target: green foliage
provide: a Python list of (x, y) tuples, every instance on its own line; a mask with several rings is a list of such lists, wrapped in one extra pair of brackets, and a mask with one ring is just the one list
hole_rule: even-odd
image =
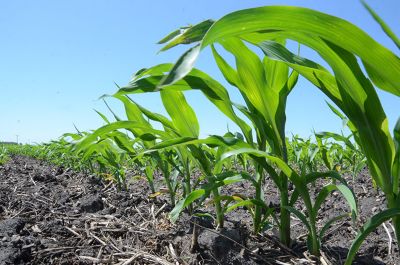
[(9, 156), (8, 151), (6, 146), (2, 145), (0, 145), (0, 165), (2, 165), (6, 163), (9, 159)]
[[(308, 229), (308, 248), (313, 255), (318, 255), (324, 233), (333, 222), (350, 215), (354, 219), (357, 213), (356, 197), (340, 174), (351, 173), (354, 180), (361, 169), (367, 164), (373, 180), (386, 196), (388, 209), (371, 218), (365, 225), (351, 247), (346, 264), (350, 264), (365, 237), (382, 222), (391, 218), (395, 227), (397, 239), (400, 239), (399, 195), (400, 159), (400, 119), (395, 128), (394, 137), (389, 133), (388, 121), (374, 86), (400, 97), (400, 59), (391, 51), (381, 45), (356, 26), (342, 19), (305, 8), (280, 6), (268, 6), (233, 12), (216, 21), (209, 20), (173, 31), (159, 42), (166, 45), (160, 50), (165, 51), (180, 44), (194, 44), (175, 64), (162, 64), (139, 70), (126, 87), (119, 87), (115, 95), (102, 97), (117, 99), (124, 105), (126, 118), (121, 118), (107, 105), (114, 120), (97, 111), (105, 125), (93, 131), (65, 135), (59, 140), (45, 145), (10, 148), (0, 154), (20, 153), (38, 158), (111, 177), (122, 188), (126, 188), (126, 170), (131, 167), (139, 168), (147, 180), (153, 195), (161, 192), (162, 188), (156, 187), (155, 173), (161, 173), (173, 209), (170, 214), (171, 221), (176, 221), (182, 211), (187, 210), (192, 214), (208, 200), (214, 205), (216, 225), (222, 228), (224, 224), (224, 214), (240, 207), (246, 208), (252, 217), (254, 233), (258, 233), (274, 222), (278, 226), (282, 243), (290, 247), (290, 214), (296, 215)], [(328, 132), (315, 133), (315, 141), (295, 136), (289, 141), (285, 133), (287, 99), (297, 82), (299, 76), (303, 76), (334, 103), (327, 105), (352, 132), (349, 136)], [(228, 133), (223, 136), (213, 135), (199, 140), (199, 124), (195, 112), (185, 99), (184, 90), (200, 90), (207, 99), (240, 128), (240, 133)], [(319, 210), (327, 197), (334, 190), (340, 191), (348, 203), (350, 212), (333, 217), (318, 231), (316, 224)], [(225, 87), (206, 73), (194, 68), (194, 64), (206, 46), (211, 46), (213, 58), (222, 74), (231, 87)], [(154, 93), (160, 96), (168, 116), (161, 115), (143, 107), (129, 97), (138, 93)], [(285, 45), (287, 40), (294, 40), (317, 52), (330, 69), (290, 51)], [(267, 206), (263, 188), (266, 178), (270, 178), (280, 193), (280, 215)], [(249, 182), (255, 189), (253, 196), (223, 194), (220, 188), (237, 182)], [(364, 3), (369, 12), (393, 41), (398, 45), (398, 39), (378, 15)], [(313, 200), (308, 186), (320, 179), (332, 181), (325, 184)], [(228, 89), (236, 89), (242, 97), (244, 106), (231, 101)], [(306, 210), (302, 212), (294, 207), (300, 198)], [(224, 54), (234, 57), (234, 65), (229, 64)], [(289, 193), (289, 183), (294, 185), (293, 193)]]

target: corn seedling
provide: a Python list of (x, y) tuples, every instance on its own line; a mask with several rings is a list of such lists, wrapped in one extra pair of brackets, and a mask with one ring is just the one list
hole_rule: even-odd
[(6, 163), (9, 159), (8, 151), (6, 147), (0, 145), (0, 165), (2, 165)]

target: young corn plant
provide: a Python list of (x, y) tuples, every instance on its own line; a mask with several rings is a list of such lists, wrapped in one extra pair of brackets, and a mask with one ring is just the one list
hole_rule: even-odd
[[(352, 176), (354, 182), (357, 175), (366, 165), (366, 158), (362, 151), (359, 147), (357, 143), (350, 142), (352, 141), (349, 139), (355, 135), (352, 134), (347, 137), (335, 133), (327, 132), (322, 132), (318, 133), (315, 133), (315, 136), (319, 145), (322, 146), (322, 140), (332, 140), (335, 142), (330, 142), (328, 150), (327, 148), (328, 144), (325, 144), (322, 150), (321, 155), (326, 166), (328, 167), (333, 165), (337, 171), (344, 173), (350, 173)], [(336, 158), (335, 162), (329, 161), (329, 160)]]
[[(320, 252), (320, 248), (321, 240), (326, 230), (336, 221), (343, 217), (350, 216), (355, 220), (357, 213), (357, 209), (356, 200), (354, 194), (348, 186), (345, 180), (336, 172), (332, 171), (324, 173), (316, 172), (312, 172), (306, 175), (300, 175), (294, 170), (283, 160), (268, 153), (252, 148), (239, 148), (227, 152), (222, 155), (221, 160), (228, 158), (232, 156), (245, 153), (255, 158), (266, 158), (269, 163), (260, 161), (263, 167), (269, 168), (271, 163), (281, 170), (281, 171), (294, 185), (296, 187), (291, 196), (288, 205), (284, 208), (294, 214), (304, 223), (309, 232), (307, 239), (308, 248), (311, 254), (318, 256)], [(335, 190), (340, 191), (348, 203), (350, 208), (350, 213), (340, 215), (328, 220), (319, 233), (316, 225), (318, 212), (322, 204), (329, 194)], [(320, 178), (331, 178), (336, 181), (340, 181), (340, 184), (328, 184), (320, 190), (314, 202), (313, 202), (307, 186), (308, 184), (313, 183)], [(301, 197), (306, 207), (306, 215), (294, 208), (294, 205), (300, 196)]]
[[(183, 30), (181, 34), (163, 41), (169, 41), (165, 49), (184, 43), (198, 43), (180, 58), (167, 76), (160, 82), (160, 87), (172, 86), (189, 75), (201, 50), (210, 45), (234, 38), (239, 38), (259, 46), (269, 58), (285, 64), (307, 79), (329, 97), (344, 113), (352, 124), (360, 145), (367, 158), (367, 162), (372, 176), (377, 185), (381, 188), (387, 198), (388, 208), (395, 212), (400, 201), (398, 186), (398, 175), (392, 170), (396, 167), (395, 156), (395, 145), (388, 128), (388, 121), (372, 83), (378, 87), (400, 97), (400, 60), (395, 54), (378, 43), (364, 32), (352, 24), (342, 19), (305, 8), (278, 6), (269, 6), (238, 11), (227, 15), (214, 23), (201, 23), (188, 29)], [(333, 73), (316, 63), (293, 54), (282, 45), (274, 40), (279, 39), (292, 39), (316, 51), (331, 68)], [(396, 237), (400, 239), (400, 218), (394, 215), (392, 219), (396, 232)], [(377, 19), (389, 36), (398, 44), (398, 40), (381, 20)], [(370, 79), (367, 79), (357, 61), (356, 56), (360, 58)], [(351, 253), (349, 255), (348, 264), (351, 264)]]
[(341, 166), (343, 163), (343, 147), (339, 144), (335, 142), (329, 142), (328, 140), (324, 140), (316, 135), (315, 136), (319, 150), (319, 155), (323, 165), (329, 170), (334, 170), (338, 172), (341, 172)]
[(293, 152), (292, 156), (295, 165), (299, 167), (299, 174), (302, 175), (313, 172), (317, 171), (318, 163), (318, 159), (317, 155), (321, 148), (316, 144), (311, 142), (310, 138), (306, 140), (297, 136), (293, 136), (289, 148), (289, 152)]
[[(155, 143), (155, 138), (151, 133), (158, 134), (164, 134), (164, 131), (155, 130), (150, 124), (142, 115), (137, 105), (127, 99), (121, 99), (125, 106), (126, 111), (129, 121), (123, 121), (116, 115), (112, 112), (116, 122), (109, 122), (105, 116), (101, 115), (107, 124), (82, 138), (76, 144), (75, 148), (77, 153), (83, 153), (84, 159), (91, 159), (95, 158), (100, 167), (100, 171), (103, 171), (105, 175), (109, 174), (108, 168), (114, 168), (111, 172), (117, 183), (126, 185), (124, 170), (121, 166), (125, 163), (123, 156), (133, 157), (137, 155), (137, 148), (139, 144), (143, 147), (150, 146)], [(151, 159), (155, 162), (146, 165), (148, 166), (154, 164), (160, 169), (165, 169), (165, 165), (155, 153)], [(149, 185), (154, 193), (153, 176), (148, 176)], [(127, 134), (120, 131), (117, 129), (126, 129), (136, 137), (132, 137)], [(173, 190), (169, 190), (171, 203), (175, 203)], [(170, 184), (169, 173), (164, 176), (166, 184)], [(154, 170), (147, 170), (147, 173), (153, 174)], [(133, 123), (137, 126), (132, 126)], [(135, 122), (130, 121), (135, 120)]]
[[(231, 119), (240, 127), (245, 138), (250, 147), (256, 147), (264, 151), (268, 148), (272, 149), (275, 154), (283, 159), (287, 160), (284, 132), (285, 124), (285, 106), (287, 97), (297, 81), (297, 73), (289, 74), (288, 68), (283, 64), (275, 62), (266, 58), (262, 60), (240, 40), (236, 38), (223, 41), (222, 46), (229, 52), (235, 56), (237, 65), (237, 71), (228, 65), (213, 47), (215, 59), (226, 79), (238, 89), (242, 95), (247, 106), (241, 106), (231, 102), (227, 90), (219, 83), (201, 71), (194, 69), (183, 79), (170, 86), (163, 87), (162, 91), (196, 89), (201, 90), (212, 103)], [(140, 77), (135, 77), (128, 86), (121, 88), (118, 93), (131, 93), (141, 91), (158, 91), (158, 83), (166, 77), (165, 73), (171, 69), (162, 64), (146, 70), (146, 75), (141, 74)], [(264, 168), (255, 161), (256, 175), (256, 191), (255, 200), (264, 202), (264, 197), (262, 190), (262, 185), (264, 181)], [(290, 225), (289, 212), (282, 207), (281, 215), (282, 225), (285, 229), (281, 229), (283, 238), (289, 243), (290, 239), (288, 226)], [(287, 206), (288, 200), (287, 177), (282, 174), (275, 182), (279, 183), (283, 204)], [(263, 206), (255, 205), (254, 229), (256, 233), (262, 229), (262, 212), (264, 212)], [(257, 138), (257, 143), (253, 143), (253, 138), (250, 127), (234, 113), (234, 108), (238, 108), (253, 124)], [(273, 168), (269, 166), (270, 174), (277, 175)], [(249, 75), (252, 71), (255, 74)]]
[(0, 165), (2, 165), (6, 163), (9, 159), (8, 151), (6, 146), (2, 145), (1, 147), (0, 145)]
[[(253, 218), (254, 226), (257, 232), (264, 228), (267, 223), (267, 218), (272, 214), (271, 210), (266, 205), (262, 193), (262, 185), (263, 181), (260, 181), (259, 174), (254, 178), (244, 173), (233, 175), (229, 178), (225, 177), (231, 172), (216, 174), (217, 172), (221, 172), (219, 162), (214, 168), (214, 175), (217, 176), (217, 181), (209, 182), (210, 186), (195, 190), (191, 193), (175, 207), (171, 214), (173, 221), (177, 218), (181, 210), (192, 203), (197, 199), (207, 197), (210, 192), (210, 187), (225, 185), (234, 181), (240, 181), (244, 179), (251, 181), (256, 189), (256, 195), (254, 199), (245, 199), (238, 196), (226, 196), (214, 197), (213, 201), (226, 201), (221, 207), (222, 212), (230, 211), (239, 206), (246, 206), (250, 211)], [(225, 142), (218, 145), (219, 147), (226, 146), (227, 152), (231, 149), (237, 149), (235, 155), (249, 154), (254, 160), (261, 167), (256, 174), (265, 170), (269, 173), (271, 172), (273, 178), (278, 184), (282, 176), (289, 177), (283, 173), (279, 176), (273, 167), (260, 157), (254, 156), (255, 145), (244, 142), (239, 139), (229, 140), (225, 138)], [(311, 223), (310, 238), (310, 250), (313, 253), (319, 253), (319, 241), (315, 225), (316, 221), (316, 213), (320, 205), (313, 206), (309, 197), (305, 181), (306, 177), (301, 177), (297, 175), (297, 184), (302, 191), (301, 195), (305, 201), (309, 202), (308, 207), (311, 217), (309, 223)], [(147, 84), (146, 89), (152, 89), (156, 90), (156, 86), (151, 88), (149, 84), (162, 77), (156, 76), (151, 76), (138, 79), (136, 79), (127, 86), (121, 89), (118, 93), (125, 93), (132, 92), (143, 89), (140, 84)], [(180, 82), (174, 87), (181, 87), (186, 89), (185, 85), (188, 86), (193, 79), (187, 78), (184, 82)], [(194, 142), (213, 143), (210, 138), (202, 140), (194, 140)], [(293, 211), (289, 204), (289, 198), (287, 198), (288, 204), (281, 210)], [(323, 177), (330, 176), (330, 174), (314, 174), (313, 181), (316, 176)], [(155, 148), (172, 146), (162, 142), (159, 146), (152, 147)], [(188, 145), (192, 143), (180, 140), (175, 143)], [(283, 160), (278, 160), (281, 162), (280, 166), (285, 166), (286, 171), (288, 167)], [(331, 192), (337, 186), (329, 186)], [(352, 207), (354, 213), (355, 203), (351, 203)], [(258, 198), (257, 189), (261, 190)], [(264, 211), (263, 215), (258, 212), (258, 210)], [(204, 81), (199, 84), (208, 84)], [(355, 202), (354, 198), (348, 201)], [(229, 157), (225, 155), (224, 159), (219, 160), (223, 160)], [(203, 87), (201, 91), (207, 91)], [(220, 176), (222, 181), (218, 181)], [(232, 205), (229, 203), (236, 202)], [(328, 192), (324, 198), (330, 193)], [(299, 197), (297, 196), (294, 201)]]
[[(215, 180), (211, 163), (206, 153), (200, 145), (191, 144), (184, 147), (177, 146), (175, 147), (167, 143), (172, 140), (181, 138), (186, 139), (197, 139), (199, 128), (196, 116), (193, 110), (187, 103), (185, 98), (181, 92), (177, 91), (161, 91), (160, 94), (165, 108), (171, 118), (171, 120), (159, 114), (151, 112), (140, 106), (130, 99), (120, 93), (113, 96), (123, 101), (127, 113), (128, 121), (117, 120), (100, 128), (84, 139), (78, 145), (78, 149), (83, 150), (88, 147), (93, 143), (98, 141), (98, 138), (107, 137), (108, 133), (113, 132), (119, 129), (125, 129), (130, 131), (136, 139), (140, 139), (147, 151), (133, 154), (137, 158), (144, 155), (151, 156), (156, 163), (158, 167), (163, 173), (167, 188), (170, 194), (171, 204), (175, 206), (175, 192), (177, 187), (176, 182), (169, 178), (172, 169), (184, 174), (183, 194), (187, 196), (191, 191), (191, 161), (194, 158), (208, 183), (212, 184)], [(212, 185), (211, 193), (214, 198), (217, 226), (222, 228), (224, 219), (221, 203), (217, 198), (219, 198), (218, 186)], [(167, 154), (165, 150), (159, 151), (154, 148), (156, 139), (160, 140), (164, 145), (164, 149), (171, 147), (177, 155), (178, 160), (172, 159)], [(145, 116), (151, 120), (159, 123), (164, 127), (164, 131), (154, 129), (152, 125), (143, 117)], [(140, 73), (146, 75), (146, 69)], [(175, 163), (179, 160), (179, 166)]]

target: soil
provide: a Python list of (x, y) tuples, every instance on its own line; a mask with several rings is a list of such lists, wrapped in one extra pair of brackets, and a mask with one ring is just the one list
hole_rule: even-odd
[[(307, 231), (300, 221), (292, 216), (292, 233), (293, 243), (290, 249), (282, 246), (277, 238), (275, 229), (269, 229), (259, 235), (252, 235), (251, 230), (251, 218), (243, 208), (226, 215), (225, 229), (215, 230), (212, 220), (204, 217), (195, 219), (199, 229), (198, 248), (192, 253), (190, 248), (193, 229), (193, 219), (184, 212), (176, 224), (172, 224), (167, 217), (171, 208), (165, 195), (152, 196), (145, 180), (137, 178), (129, 182), (128, 191), (118, 191), (116, 186), (93, 176), (50, 165), (45, 162), (22, 156), (14, 156), (6, 164), (0, 167), (0, 264), (342, 264), (360, 225), (375, 213), (385, 208), (385, 197), (373, 188), (368, 171), (365, 168), (353, 182), (351, 177), (345, 175), (358, 198), (359, 216), (355, 226), (350, 219), (342, 219), (329, 229), (324, 239), (320, 259), (309, 255), (305, 243)], [(400, 264), (399, 249), (390, 223), (386, 221), (386, 229), (382, 226), (372, 233), (363, 244), (354, 264)], [(322, 209), (319, 217), (318, 228), (322, 226), (329, 218), (347, 212), (348, 208), (340, 194), (334, 192), (328, 198)], [(265, 186), (265, 195), (271, 206), (277, 205), (279, 201), (276, 189), (268, 180)], [(243, 193), (251, 194), (252, 188), (246, 183), (239, 183), (223, 189), (223, 193)], [(323, 183), (317, 183), (315, 187), (310, 187), (311, 192), (318, 191)], [(212, 212), (210, 206), (201, 210)], [(301, 209), (301, 205), (297, 204), (297, 209)]]

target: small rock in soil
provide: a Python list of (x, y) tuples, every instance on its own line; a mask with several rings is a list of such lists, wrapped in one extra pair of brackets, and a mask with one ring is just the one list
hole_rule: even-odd
[(23, 219), (19, 218), (13, 218), (11, 219), (7, 219), (0, 222), (0, 237), (9, 236), (11, 237), (12, 236), (17, 234), (22, 230), (25, 225), (25, 221)]
[[(205, 246), (213, 251), (212, 255), (219, 260), (226, 260), (229, 254), (234, 248), (240, 247), (236, 245), (234, 241), (241, 243), (241, 238), (239, 229), (225, 229), (217, 233), (213, 231), (205, 230), (199, 235), (198, 242), (200, 246)], [(237, 252), (235, 249), (235, 253)]]
[(93, 213), (103, 210), (104, 206), (103, 202), (99, 195), (88, 195), (80, 200), (80, 208), (81, 212)]

